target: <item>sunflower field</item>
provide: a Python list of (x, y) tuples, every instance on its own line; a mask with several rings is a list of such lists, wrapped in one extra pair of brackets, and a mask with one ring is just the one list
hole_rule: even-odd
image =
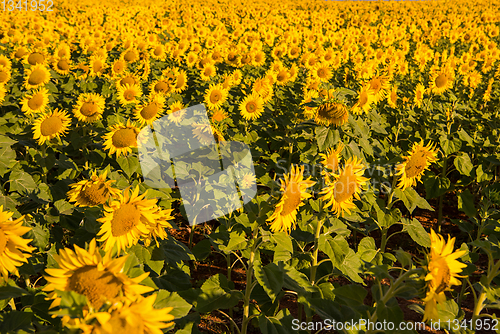
[[(120, 1), (1, 0), (0, 23), (0, 333), (147, 333), (237, 333), (500, 333), (500, 7), (492, 0), (422, 1), (344, 1), (300, 0), (268, 1), (208, 0)], [(203, 106), (208, 122), (191, 125), (187, 131), (199, 141), (239, 142), (249, 146), (254, 169), (240, 177), (237, 192), (254, 187), (257, 194), (237, 208), (215, 218), (197, 216), (197, 225), (189, 222), (180, 188), (147, 182), (138, 139), (145, 130), (157, 132), (159, 121), (166, 117), (174, 124), (184, 124), (188, 107)], [(221, 170), (203, 165), (204, 154), (195, 162), (175, 165), (175, 174), (198, 185)], [(229, 195), (215, 186), (213, 210)], [(176, 132), (163, 134), (175, 141)]]

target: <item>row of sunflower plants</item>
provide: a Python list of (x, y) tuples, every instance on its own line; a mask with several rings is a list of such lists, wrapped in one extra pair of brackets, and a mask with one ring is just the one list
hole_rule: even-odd
[[(56, 12), (3, 11), (0, 26), (0, 272), (0, 332), (151, 333), (199, 333), (214, 316), (223, 321), (222, 331), (241, 334), (337, 331), (374, 334), (384, 324), (383, 332), (397, 333), (402, 322), (413, 334), (430, 327), (459, 333), (500, 329), (494, 309), (498, 308), (500, 265), (498, 213), (498, 140), (499, 12), (493, 8), (485, 11), (465, 0), (456, 5), (439, 2), (398, 3), (302, 2), (223, 3), (191, 1), (188, 7), (173, 2), (136, 4), (130, 9), (112, 0), (104, 2), (86, 1), (72, 5), (55, 2)], [(193, 124), (191, 133), (198, 141), (241, 141), (251, 148), (256, 178), (246, 175), (238, 190), (256, 185), (257, 195), (243, 207), (217, 219), (193, 226), (188, 223), (179, 189), (155, 187), (147, 182), (139, 161), (138, 135), (144, 128), (160, 129), (156, 121), (166, 114), (176, 125), (185, 122), (187, 107), (204, 104), (211, 125)], [(200, 180), (219, 171), (194, 162), (175, 166), (176, 176)], [(408, 312), (415, 312), (422, 322), (409, 322)], [(436, 221), (430, 224), (421, 218), (435, 215)], [(216, 199), (228, 195), (214, 189)], [(350, 329), (340, 324), (364, 324)]]

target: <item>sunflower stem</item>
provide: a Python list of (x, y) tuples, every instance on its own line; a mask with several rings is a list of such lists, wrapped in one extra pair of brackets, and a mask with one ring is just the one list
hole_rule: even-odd
[[(443, 205), (444, 195), (446, 194), (442, 194), (439, 198), (438, 211), (438, 233), (441, 233), (441, 228), (443, 217)], [(443, 167), (441, 175), (441, 177), (445, 177), (446, 176), (447, 164), (447, 158), (445, 155), (443, 162)]]
[[(473, 312), (472, 321), (473, 325), (477, 319), (480, 318), (480, 314), (484, 306), (487, 296), (485, 289), (482, 286), (479, 296), (475, 302), (475, 306)], [(487, 276), (486, 277), (486, 282), (485, 287), (489, 287), (493, 279), (500, 274), (500, 260), (498, 260), (492, 267), (492, 262), (489, 263)]]
[[(232, 268), (231, 261), (231, 253), (228, 253), (226, 257), (227, 269), (227, 273), (228, 281), (231, 281)], [(230, 308), (229, 311), (230, 324), (229, 325), (231, 334), (232, 333), (234, 333), (234, 327), (235, 329), (234, 321), (232, 321), (233, 317), (233, 308)], [(239, 333), (239, 329), (236, 327), (238, 331)]]
[(252, 281), (253, 277), (253, 263), (255, 258), (255, 254), (258, 245), (260, 245), (259, 241), (255, 238), (258, 232), (258, 226), (257, 224), (252, 234), (253, 242), (251, 247), (249, 259), (248, 264), (248, 269), (246, 275), (246, 286), (244, 298), (243, 314), (241, 334), (247, 334), (247, 330), (249, 321), (249, 312), (250, 296), (254, 285)]

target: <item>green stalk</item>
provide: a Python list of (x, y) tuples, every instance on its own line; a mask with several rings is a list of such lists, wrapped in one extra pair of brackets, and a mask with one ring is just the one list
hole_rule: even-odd
[[(249, 312), (250, 296), (253, 289), (255, 285), (253, 281), (253, 264), (255, 257), (255, 253), (257, 249), (258, 244), (258, 240), (254, 239), (252, 245), (248, 264), (248, 268), (246, 276), (246, 286), (245, 290), (243, 312), (242, 327), (241, 334), (247, 334), (247, 330), (250, 319), (249, 318)], [(254, 238), (258, 232), (258, 225), (256, 225), (255, 229), (252, 235)]]
[[(484, 307), (485, 302), (487, 298), (486, 292), (483, 287), (479, 296), (475, 302), (475, 306), (473, 311), (472, 322), (474, 325), (476, 320), (480, 318), (480, 314), (482, 310)], [(500, 260), (499, 260), (492, 266), (494, 267), (489, 266), (488, 271), (488, 273), (486, 279), (487, 283), (486, 286), (489, 286), (494, 278), (500, 274)], [(492, 263), (492, 260), (490, 256), (490, 263)]]
[[(231, 281), (232, 268), (231, 261), (231, 253), (230, 253), (226, 255), (227, 269), (227, 273), (228, 281)], [(234, 322), (230, 320), (230, 332), (233, 333), (234, 333)], [(230, 308), (229, 311), (229, 318), (232, 320), (233, 318), (233, 308)]]
[(323, 225), (323, 221), (321, 218), (317, 223), (315, 234), (314, 245), (313, 260), (312, 265), (310, 269), (310, 276), (311, 274), (310, 280), (312, 285), (314, 285), (316, 277), (316, 274), (318, 262), (319, 244), (319, 238), (321, 234), (321, 230)]
[[(443, 202), (445, 193), (439, 197), (438, 212), (438, 233), (441, 233), (441, 226), (443, 218)], [(447, 158), (445, 155), (443, 163), (443, 167), (441, 175), (441, 177), (445, 177), (446, 176), (447, 164)]]

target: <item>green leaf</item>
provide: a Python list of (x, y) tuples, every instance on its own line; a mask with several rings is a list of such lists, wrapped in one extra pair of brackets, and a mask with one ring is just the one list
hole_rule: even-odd
[(226, 252), (230, 252), (230, 251), (246, 249), (247, 247), (248, 242), (246, 238), (245, 239), (245, 235), (244, 231), (238, 230), (234, 230), (230, 232), (229, 237), (229, 241), (227, 246), (221, 246), (220, 249)]
[(426, 191), (426, 199), (436, 198), (440, 196), (445, 194), (450, 188), (451, 182), (448, 178), (444, 177), (439, 177), (432, 175), (424, 180), (424, 184)]
[(331, 235), (327, 235), (321, 234), (319, 238), (318, 246), (320, 251), (324, 252), (330, 259), (332, 261), (332, 265), (337, 268), (340, 268), (346, 257), (349, 251), (349, 246), (347, 242), (344, 237), (340, 236), (336, 236), (335, 238), (332, 238)]
[(425, 230), (419, 221), (415, 217), (411, 220), (404, 218), (403, 217), (402, 221), (404, 228), (408, 233), (413, 240), (420, 245), (426, 247), (430, 247), (431, 243), (429, 235)]
[(137, 257), (141, 263), (145, 264), (149, 267), (156, 273), (160, 275), (164, 265), (164, 263), (163, 259), (152, 259), (152, 257), (153, 251), (141, 245), (135, 245), (129, 249), (129, 252), (134, 253)]
[(16, 191), (23, 195), (25, 195), (30, 192), (37, 188), (37, 186), (31, 175), (23, 171), (19, 170), (15, 170), (11, 172), (9, 179), (10, 183), (10, 191)]
[(203, 313), (208, 313), (217, 309), (226, 309), (231, 308), (238, 304), (239, 300), (243, 298), (243, 294), (238, 290), (229, 290), (227, 278), (221, 274), (216, 274), (205, 281), (201, 287), (201, 292), (196, 300), (195, 305), (197, 311)]
[(207, 258), (211, 253), (211, 243), (209, 239), (204, 239), (199, 242), (192, 248), (192, 252), (198, 261), (201, 261)]
[(365, 285), (364, 281), (359, 275), (362, 271), (362, 263), (360, 259), (360, 253), (357, 254), (350, 248), (344, 260), (339, 269), (341, 270), (343, 274), (350, 278), (353, 281)]
[(446, 156), (447, 156), (460, 150), (462, 143), (462, 141), (458, 138), (447, 139), (445, 135), (440, 138), (441, 149), (442, 148)]
[(319, 151), (323, 151), (328, 148), (334, 146), (340, 139), (339, 133), (338, 130), (334, 130), (327, 127), (319, 126), (321, 127), (316, 127), (315, 131), (317, 144), (318, 144), (318, 149)]
[(459, 137), (462, 141), (466, 141), (469, 145), (471, 145), (473, 144), (473, 140), (470, 136), (464, 129), (460, 129), (460, 131), (458, 131), (458, 135)]
[(28, 293), (27, 291), (16, 286), (8, 285), (4, 286), (0, 286), (0, 300), (20, 297), (24, 295), (27, 295)]
[(476, 209), (474, 203), (474, 197), (468, 189), (465, 189), (465, 190), (458, 194), (458, 209), (464, 212), (468, 217), (472, 218), (476, 216)]
[(284, 280), (284, 267), (283, 262), (278, 263), (280, 264), (271, 263), (263, 267), (260, 262), (256, 261), (254, 263), (255, 275), (256, 279), (266, 292), (273, 302), (276, 298), (278, 294), (281, 290), (283, 286)]
[(173, 315), (176, 319), (181, 318), (188, 314), (191, 309), (192, 309), (192, 305), (186, 301), (176, 292), (170, 292), (166, 290), (160, 289), (157, 293), (155, 302), (153, 306), (156, 308), (160, 308), (173, 307), (173, 308), (169, 313)]
[(395, 196), (399, 199), (401, 199), (407, 209), (412, 213), (416, 207), (423, 209), (434, 211), (434, 210), (427, 201), (418, 194), (413, 188), (409, 187), (404, 190), (399, 189), (395, 189)]
[(284, 268), (285, 272), (284, 281), (283, 285), (287, 288), (302, 294), (311, 293), (317, 291), (317, 288), (311, 284), (307, 276), (291, 266), (286, 264)]
[(470, 176), (470, 174), (473, 168), (473, 165), (468, 154), (463, 152), (461, 152), (454, 160), (454, 164), (457, 170), (463, 175)]
[(139, 161), (137, 157), (132, 155), (127, 155), (129, 156), (121, 156), (116, 159), (116, 160), (121, 168), (124, 172), (129, 178), (136, 172), (139, 166)]
[(0, 146), (0, 176), (2, 177), (17, 163), (15, 159), (16, 159), (16, 154), (14, 150), (12, 150), (10, 146)]
[(259, 326), (259, 330), (260, 328), (262, 334), (289, 334), (291, 329), (293, 328), (293, 323), (294, 317), (290, 313), (289, 309), (282, 309), (273, 317), (269, 317), (264, 314), (260, 314), (258, 318)]
[(0, 314), (0, 333), (20, 333), (21, 331), (25, 331), (34, 332), (34, 328), (32, 324), (33, 312), (9, 311), (11, 312)]
[(49, 242), (50, 235), (50, 231), (47, 229), (45, 229), (37, 223), (35, 223), (35, 226), (33, 226), (31, 231), (28, 234), (30, 239), (33, 239), (33, 244), (41, 250), (44, 251), (47, 246)]

